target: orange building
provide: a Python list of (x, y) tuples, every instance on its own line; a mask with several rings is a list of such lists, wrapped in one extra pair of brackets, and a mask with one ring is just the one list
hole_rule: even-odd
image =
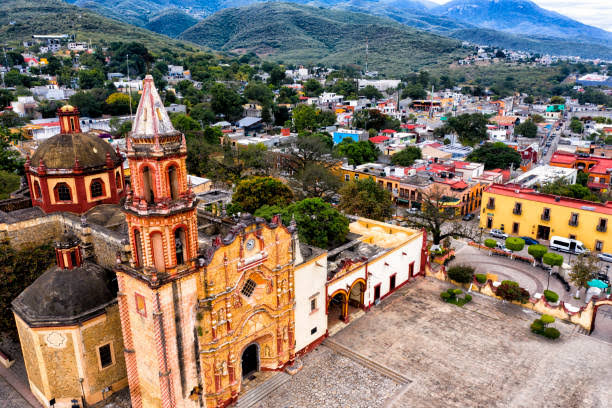
[(610, 187), (611, 176), (612, 170), (612, 159), (601, 157), (591, 156), (584, 154), (579, 155), (567, 152), (556, 151), (551, 158), (550, 165), (559, 167), (574, 168), (589, 175), (587, 185), (591, 190), (606, 192)]

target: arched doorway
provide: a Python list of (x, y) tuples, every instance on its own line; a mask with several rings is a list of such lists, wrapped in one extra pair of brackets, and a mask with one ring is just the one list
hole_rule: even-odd
[(328, 325), (341, 321), (348, 322), (348, 298), (347, 293), (343, 290), (339, 290), (332, 295), (329, 300), (328, 305), (327, 311), (328, 317)]
[(612, 299), (604, 299), (595, 302), (594, 307), (590, 335), (607, 342), (612, 342)]
[(364, 308), (364, 301), (365, 283), (362, 279), (358, 279), (360, 280), (355, 281), (351, 287), (349, 294), (349, 314), (357, 309)]
[(243, 350), (241, 361), (242, 378), (246, 379), (254, 373), (259, 371), (259, 345), (256, 343), (252, 343)]

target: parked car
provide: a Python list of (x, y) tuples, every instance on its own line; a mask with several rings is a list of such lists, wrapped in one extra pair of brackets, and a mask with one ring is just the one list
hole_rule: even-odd
[(512, 253), (512, 251), (506, 247), (505, 248), (505, 244), (498, 242), (497, 243), (496, 249), (501, 250), (507, 253)]
[(601, 260), (607, 262), (612, 262), (612, 254), (608, 253), (600, 253), (596, 256)]
[(550, 241), (549, 248), (561, 252), (565, 252), (577, 255), (590, 252), (584, 245), (581, 241), (576, 240), (557, 236), (553, 236)]
[(536, 240), (532, 238), (523, 236), (524, 237), (519, 237), (524, 240), (526, 245), (528, 246), (530, 245), (534, 245), (539, 244), (539, 241)]
[(474, 214), (467, 214), (461, 219), (464, 221), (470, 221), (474, 219)]
[(491, 229), (490, 233), (489, 233), (492, 237), (505, 239), (508, 238), (508, 234), (507, 234), (502, 231), (498, 229)]

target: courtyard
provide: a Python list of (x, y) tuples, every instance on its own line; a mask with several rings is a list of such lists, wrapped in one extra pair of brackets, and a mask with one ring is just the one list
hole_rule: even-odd
[[(538, 314), (517, 306), (476, 294), (472, 302), (462, 308), (439, 301), (439, 293), (450, 285), (430, 278), (418, 278), (417, 282), (402, 288), (303, 358), (304, 369), (254, 406), (261, 408), (284, 407), (524, 407), (608, 407), (612, 398), (609, 380), (612, 375), (610, 360), (612, 344), (581, 334), (574, 325), (558, 321), (553, 325), (562, 332), (560, 340), (552, 341), (531, 333), (528, 327)], [(409, 380), (392, 382), (385, 373), (392, 372)], [(345, 353), (337, 352), (339, 345)]]

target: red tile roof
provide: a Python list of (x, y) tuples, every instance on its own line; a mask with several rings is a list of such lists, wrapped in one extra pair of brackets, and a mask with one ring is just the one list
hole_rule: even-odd
[(591, 208), (595, 212), (610, 215), (612, 215), (612, 202), (609, 201), (604, 204), (589, 201), (563, 197), (558, 197), (559, 201), (556, 200), (557, 196), (539, 193), (532, 189), (522, 188), (517, 188), (509, 186), (505, 186), (500, 184), (493, 184), (485, 190), (491, 193), (523, 199), (530, 201), (540, 202), (555, 205), (579, 209)]
[(374, 136), (376, 137), (369, 138), (369, 142), (370, 141), (374, 143), (381, 143), (390, 139), (389, 137), (380, 135), (378, 136)]
[(388, 133), (393, 134), (391, 133), (395, 133), (398, 131), (391, 129), (384, 129), (386, 130), (382, 130), (381, 133), (388, 134)]

